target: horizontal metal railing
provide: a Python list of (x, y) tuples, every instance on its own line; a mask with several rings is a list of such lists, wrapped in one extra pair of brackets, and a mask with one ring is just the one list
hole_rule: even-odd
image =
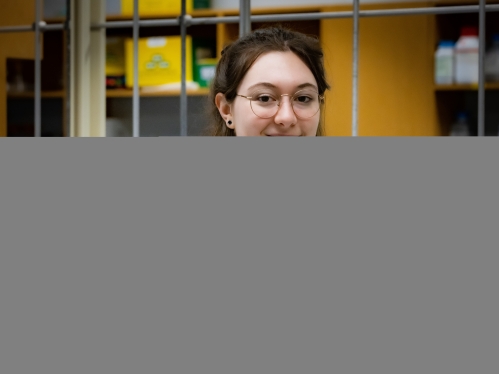
[[(479, 13), (480, 9), (479, 5), (466, 5), (461, 6), (432, 7), (428, 8), (412, 8), (381, 10), (371, 10), (359, 11), (359, 17), (380, 17), (413, 15), (454, 14)], [(302, 21), (349, 18), (353, 18), (354, 11), (340, 11), (334, 12), (295, 13), (285, 14), (251, 15), (251, 22), (269, 22)], [(194, 25), (224, 24), (232, 24), (240, 22), (240, 16), (210, 17), (193, 17), (187, 14), (185, 21), (187, 27)], [(174, 18), (170, 19), (156, 19), (140, 20), (138, 25), (142, 28), (155, 27), (180, 26), (180, 18)], [(129, 21), (111, 21), (103, 23), (94, 24), (90, 27), (94, 30), (102, 29), (125, 28), (132, 28), (134, 23), (132, 19)], [(34, 32), (35, 26), (33, 25), (0, 27), (0, 33), (29, 32)], [(65, 26), (63, 23), (57, 24), (48, 24), (42, 21), (40, 27), (40, 32), (64, 30)], [(499, 12), (499, 4), (485, 5), (486, 12)]]

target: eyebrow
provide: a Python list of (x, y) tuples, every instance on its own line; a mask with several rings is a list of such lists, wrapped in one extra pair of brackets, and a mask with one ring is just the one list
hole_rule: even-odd
[[(274, 84), (267, 82), (260, 82), (249, 87), (248, 90), (250, 90), (259, 87), (264, 87), (268, 88), (277, 89), (277, 88)], [(309, 83), (304, 83), (299, 85), (296, 87), (298, 91), (299, 90), (306, 88), (313, 88), (317, 90), (318, 90), (317, 86), (313, 84)]]

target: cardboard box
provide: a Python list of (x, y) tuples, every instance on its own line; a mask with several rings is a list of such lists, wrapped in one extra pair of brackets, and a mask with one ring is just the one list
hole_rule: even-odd
[[(143, 38), (139, 39), (139, 59), (138, 63), (139, 87), (150, 86), (154, 86), (181, 83), (181, 36), (170, 36), (168, 37), (163, 37)], [(133, 87), (134, 79), (133, 62), (133, 39), (127, 39), (125, 44), (126, 66), (126, 83), (127, 87)], [(193, 82), (192, 38), (187, 36), (186, 41), (186, 82)]]
[[(181, 0), (139, 0), (139, 12), (140, 16), (179, 16), (181, 13)], [(121, 12), (123, 16), (133, 16), (134, 6), (134, 0), (121, 0)], [(188, 13), (192, 12), (193, 6), (193, 0), (187, 0), (186, 7)]]

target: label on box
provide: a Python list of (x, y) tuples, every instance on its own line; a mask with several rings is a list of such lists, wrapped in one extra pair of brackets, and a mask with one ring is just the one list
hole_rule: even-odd
[(214, 78), (215, 74), (216, 68), (215, 66), (204, 66), (200, 68), (200, 75), (202, 80), (206, 81), (210, 81)]
[(160, 48), (166, 46), (167, 42), (167, 38), (165, 37), (153, 37), (147, 39), (147, 44), (149, 48)]

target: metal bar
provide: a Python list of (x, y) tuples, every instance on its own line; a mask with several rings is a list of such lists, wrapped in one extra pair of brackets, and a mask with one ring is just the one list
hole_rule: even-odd
[(134, 56), (133, 62), (134, 70), (134, 77), (133, 100), (133, 137), (140, 137), (140, 105), (139, 84), (138, 63), (139, 53), (138, 49), (139, 29), (140, 26), (139, 21), (140, 16), (139, 13), (139, 0), (134, 0), (133, 32)]
[[(479, 12), (479, 6), (473, 6), (456, 6), (444, 7), (395, 9), (387, 10), (373, 10), (359, 11), (359, 17), (373, 17), (394, 16), (417, 15), (446, 14), (475, 13)], [(349, 11), (343, 11), (341, 12), (330, 12), (308, 13), (285, 14), (279, 15), (256, 15), (251, 17), (252, 22), (268, 22), (291, 21), (301, 21), (325, 19), (353, 18), (353, 12)], [(495, 4), (486, 6), (486, 12), (495, 12), (499, 11), (499, 5)], [(198, 19), (194, 17), (193, 24), (196, 24)]]
[(191, 25), (206, 25), (227, 24), (233, 24), (240, 23), (240, 17), (238, 16), (225, 16), (223, 17), (204, 17), (192, 18), (191, 23)]
[[(36, 25), (34, 24), (35, 25), (14, 26), (4, 27), (0, 28), (0, 33), (8, 33), (29, 32), (33, 32), (35, 29)], [(65, 25), (63, 24), (53, 24), (47, 25), (44, 21), (40, 21), (39, 24), (39, 28), (40, 32), (65, 30), (64, 29)]]
[(35, 21), (35, 74), (34, 101), (35, 99), (34, 108), (34, 114), (35, 118), (34, 125), (34, 137), (41, 137), (41, 70), (41, 36), (40, 25), (42, 10), (41, 8), (42, 4), (41, 0), (36, 0)]
[(33, 26), (25, 25), (27, 26), (16, 26), (4, 27), (0, 27), (0, 33), (5, 33), (24, 32), (32, 32), (33, 30)]
[(88, 51), (90, 72), (89, 78), (90, 80), (90, 88), (89, 92), (90, 100), (90, 124), (89, 128), (90, 132), (89, 136), (106, 137), (106, 86), (103, 79), (106, 75), (105, 65), (106, 67), (106, 31), (102, 30), (90, 32), (90, 26), (92, 22), (104, 22), (106, 15), (106, 4), (101, 0), (84, 0), (90, 2), (90, 21), (86, 26), (89, 34), (90, 40)]
[[(457, 6), (426, 8), (413, 8), (403, 9), (381, 10), (360, 11), (360, 17), (372, 17), (393, 16), (416, 15), (446, 14), (477, 13), (480, 7), (473, 5), (471, 6)], [(488, 11), (499, 11), (499, 5), (490, 5)]]
[(65, 133), (66, 136), (69, 137), (71, 132), (71, 74), (71, 51), (72, 47), (71, 42), (71, 25), (70, 27), (71, 19), (71, 0), (66, 0), (66, 22), (64, 23), (64, 27), (66, 34), (66, 46), (65, 50), (66, 58), (66, 85), (65, 89), (66, 97), (66, 105), (64, 109), (66, 114)]
[(50, 31), (60, 31), (65, 29), (65, 23), (61, 24), (44, 24), (42, 21), (41, 31), (45, 32)]
[[(174, 19), (158, 19), (156, 20), (143, 20), (139, 21), (139, 25), (141, 28), (152, 27), (175, 26), (179, 26), (179, 19), (172, 20)], [(128, 28), (133, 27), (135, 21), (112, 21), (108, 22), (94, 24), (92, 26), (92, 30), (97, 30), (103, 28), (109, 29), (120, 28)]]
[(87, 0), (73, 0), (73, 7), (71, 24), (72, 28), (71, 38), (73, 50), (71, 52), (72, 56), (71, 60), (72, 66), (73, 85), (71, 87), (72, 116), (71, 131), (71, 136), (80, 137), (89, 137), (91, 133), (91, 113), (92, 109), (91, 98), (91, 82), (92, 78), (91, 63), (91, 46), (90, 27), (92, 19), (91, 16), (91, 1)]
[(484, 65), (486, 41), (485, 39), (486, 27), (486, 14), (485, 10), (486, 0), (480, 0), (479, 3), (480, 10), (479, 13), (479, 78), (478, 101), (478, 136), (485, 136), (485, 80)]
[[(415, 8), (384, 10), (359, 11), (359, 17), (373, 17), (392, 16), (415, 15), (448, 14), (473, 13), (479, 13), (480, 9), (479, 5), (473, 5), (469, 6), (457, 6), (425, 8)], [(251, 22), (305, 21), (310, 20), (347, 18), (353, 18), (353, 12), (345, 11), (341, 12), (299, 13), (275, 15), (251, 15)], [(240, 22), (240, 16), (227, 16), (225, 17), (200, 17), (192, 18), (190, 25), (236, 23)], [(111, 21), (109, 22), (92, 24), (92, 30), (120, 28), (128, 28), (133, 27), (135, 21)], [(139, 21), (139, 27), (144, 27), (179, 26), (179, 20), (175, 19), (159, 19), (155, 20), (145, 20)], [(33, 31), (33, 25), (0, 27), (0, 33), (29, 32)], [(43, 22), (40, 26), (40, 32), (64, 30), (64, 24), (54, 24), (44, 25)], [(486, 12), (499, 12), (499, 4), (490, 4), (485, 6)]]
[[(472, 5), (470, 6), (453, 6), (445, 7), (415, 8), (384, 10), (375, 10), (359, 11), (359, 17), (373, 17), (415, 15), (448, 14), (475, 13), (479, 13), (479, 5)], [(302, 21), (328, 19), (332, 19), (353, 18), (353, 12), (349, 11), (342, 11), (340, 12), (326, 12), (304, 13), (257, 15), (252, 15), (250, 18), (251, 22), (269, 22), (292, 21)], [(226, 16), (224, 17), (197, 17), (190, 20), (190, 25), (224, 24), (240, 23), (240, 16)], [(179, 20), (170, 19), (166, 20), (156, 19), (158, 20), (144, 20), (139, 22), (140, 27), (179, 26)], [(91, 25), (93, 30), (104, 28), (126, 28), (133, 27), (133, 21), (113, 21)], [(486, 12), (499, 12), (499, 4), (485, 5)]]
[(239, 37), (243, 37), (251, 32), (251, 0), (240, 0), (240, 18)]
[(352, 136), (358, 136), (358, 84), (359, 46), (359, 20), (360, 0), (353, 0), (354, 9), (353, 14), (353, 56), (352, 91)]
[(186, 13), (186, 0), (182, 0), (181, 5), (181, 15), (180, 19), (181, 37), (181, 84), (180, 107), (180, 136), (187, 136), (187, 131), (188, 127), (187, 118), (188, 104), (187, 99), (186, 76), (186, 40), (187, 36)]

